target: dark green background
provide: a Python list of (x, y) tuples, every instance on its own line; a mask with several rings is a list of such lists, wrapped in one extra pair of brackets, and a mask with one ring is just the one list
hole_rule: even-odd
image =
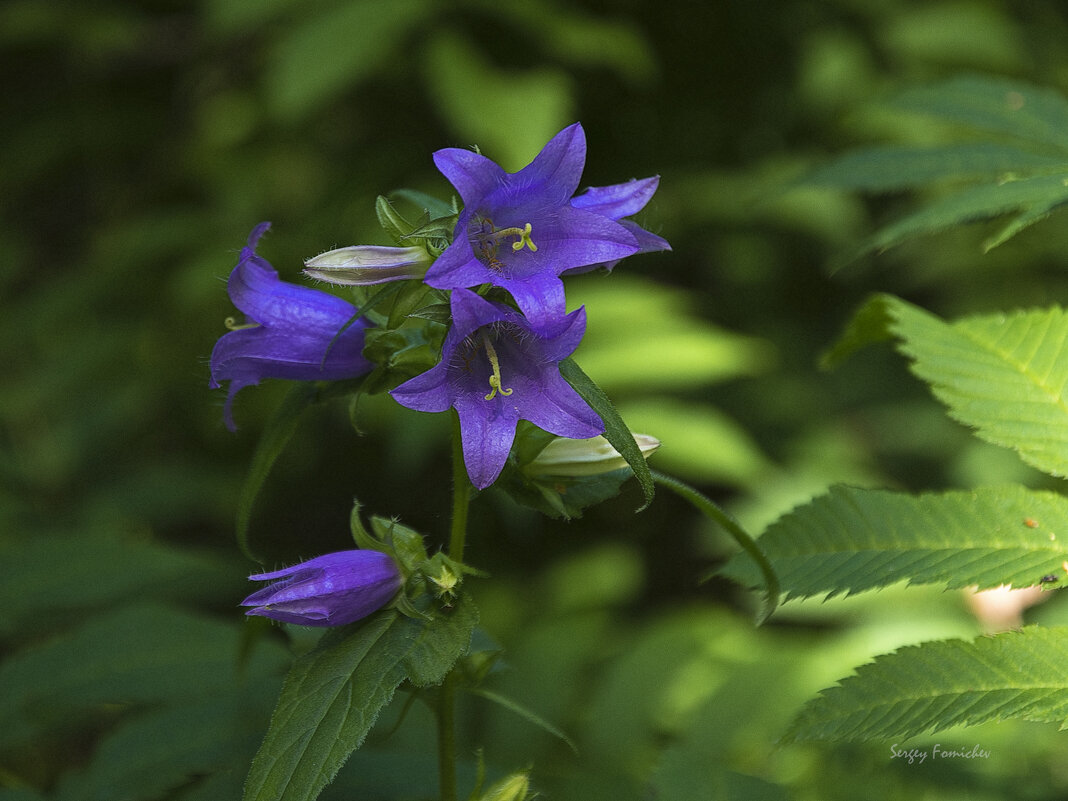
[[(946, 132), (880, 114), (868, 104), (903, 87), (968, 71), (1004, 75), (1068, 90), (1068, 26), (1057, 2), (816, 2), (439, 2), (408, 0), (151, 3), (13, 1), (1, 7), (0, 349), (0, 556), (10, 568), (0, 586), (2, 679), (15, 683), (5, 713), (18, 721), (0, 759), (0, 798), (222, 798), (237, 790), (285, 661), (266, 667), (260, 711), (242, 723), (247, 741), (221, 760), (174, 756), (174, 781), (91, 784), (92, 771), (122, 771), (124, 748), (101, 745), (174, 701), (165, 692), (63, 701), (49, 674), (24, 667), (37, 650), (96, 636), (94, 626), (153, 600), (239, 636), (247, 562), (232, 537), (238, 495), (258, 434), (287, 389), (280, 381), (243, 391), (236, 404), (237, 435), (221, 425), (222, 391), (208, 391), (208, 356), (231, 311), (223, 283), (252, 225), (274, 221), (260, 251), (295, 282), (303, 259), (339, 245), (387, 243), (373, 216), (374, 198), (400, 186), (450, 196), (430, 157), (438, 147), (473, 146), (515, 171), (564, 125), (581, 120), (590, 143), (584, 186), (661, 174), (661, 189), (639, 220), (675, 247), (569, 283), (570, 304), (587, 303), (591, 332), (575, 358), (616, 400), (629, 423), (664, 440), (654, 465), (690, 480), (730, 506), (753, 531), (835, 481), (921, 490), (1036, 479), (1016, 458), (969, 438), (888, 351), (868, 350), (831, 375), (816, 362), (869, 291), (892, 291), (946, 316), (1063, 301), (1068, 240), (1057, 217), (984, 256), (980, 224), (855, 261), (848, 256), (874, 225), (909, 207), (910, 196), (863, 198), (793, 185), (807, 168), (862, 142), (937, 142)], [(640, 798), (650, 784), (665, 798), (1056, 798), (1068, 787), (1062, 738), (1046, 728), (1002, 725), (956, 738), (992, 749), (988, 762), (921, 770), (889, 759), (890, 745), (773, 749), (774, 740), (799, 702), (874, 654), (929, 637), (978, 633), (959, 596), (890, 590), (845, 603), (793, 605), (756, 633), (741, 613), (753, 603), (725, 582), (696, 583), (728, 548), (686, 505), (666, 495), (640, 516), (636, 488), (572, 523), (545, 520), (488, 491), (475, 505), (469, 560), (493, 574), (475, 588), (489, 634), (507, 647), (510, 666), (495, 686), (568, 731), (581, 746), (578, 757), (507, 712), (470, 704), (469, 742), (486, 742), (491, 773), (535, 765), (534, 784), (557, 798)], [(449, 499), (445, 416), (422, 418), (379, 398), (361, 402), (354, 431), (343, 401), (310, 410), (268, 481), (250, 533), (270, 566), (348, 546), (351, 498), (444, 540)], [(337, 784), (338, 798), (414, 797), (433, 786), (431, 751), (398, 774), (398, 754), (425, 747), (426, 718), (415, 712), (397, 736), (359, 754)], [(99, 629), (112, 638), (158, 619), (150, 616)], [(108, 650), (150, 648), (134, 633)], [(177, 749), (156, 730), (164, 764)], [(189, 635), (210, 656), (217, 640)], [(57, 677), (79, 667), (57, 657)]]

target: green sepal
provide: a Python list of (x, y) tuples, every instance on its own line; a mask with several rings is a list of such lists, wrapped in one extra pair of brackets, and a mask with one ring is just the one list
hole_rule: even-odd
[(397, 210), (389, 199), (381, 195), (376, 198), (375, 207), (376, 215), (380, 224), (389, 237), (398, 245), (408, 244), (403, 239), (417, 227), (411, 223), (402, 215)]
[(429, 325), (421, 327), (408, 327), (397, 329), (369, 329), (365, 335), (364, 356), (377, 365), (364, 381), (364, 390), (371, 394), (387, 391), (409, 379), (430, 369), (440, 361), (441, 341), (444, 335), (440, 326)]

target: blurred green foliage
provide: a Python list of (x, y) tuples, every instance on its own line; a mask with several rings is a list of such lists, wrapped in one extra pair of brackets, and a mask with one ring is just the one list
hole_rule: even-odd
[[(0, 557), (8, 569), (1, 587), (0, 799), (213, 799), (236, 797), (289, 660), (308, 640), (246, 625), (235, 606), (251, 568), (233, 539), (239, 494), (259, 432), (288, 389), (278, 382), (241, 393), (236, 436), (221, 426), (221, 395), (207, 391), (207, 358), (230, 310), (223, 282), (250, 227), (265, 218), (276, 224), (261, 252), (294, 281), (303, 258), (338, 245), (385, 242), (374, 218), (374, 197), (401, 186), (448, 195), (429, 157), (439, 147), (476, 145), (510, 170), (522, 166), (562, 125), (581, 119), (590, 140), (586, 185), (661, 174), (661, 188), (641, 221), (671, 241), (675, 252), (638, 257), (574, 285), (590, 316), (590, 334), (575, 359), (612, 395), (628, 422), (665, 442), (653, 463), (709, 490), (755, 531), (836, 481), (916, 490), (1013, 481), (1042, 486), (1033, 470), (966, 436), (890, 353), (873, 350), (828, 375), (816, 363), (869, 291), (893, 292), (944, 316), (1064, 302), (1068, 235), (1057, 223), (1034, 226), (986, 255), (981, 248), (1004, 221), (950, 229), (842, 264), (874, 229), (912, 209), (913, 191), (863, 199), (836, 187), (787, 188), (810, 169), (854, 144), (940, 145), (947, 131), (876, 102), (903, 88), (972, 70), (1068, 90), (1068, 18), (1055, 0), (699, 2), (340, 0), (49, 3), (13, 0), (0, 7), (0, 61), (4, 74), (0, 225), (0, 341), (6, 373), (0, 388)], [(757, 631), (743, 613), (755, 603), (726, 581), (697, 582), (730, 546), (680, 501), (663, 492), (644, 514), (634, 487), (575, 522), (548, 521), (487, 492), (474, 507), (469, 559), (494, 577), (474, 585), (485, 631), (506, 649), (491, 686), (568, 733), (580, 754), (519, 716), (479, 698), (464, 699), (466, 741), (484, 744), (491, 779), (533, 764), (532, 785), (554, 799), (723, 798), (855, 799), (1063, 798), (1065, 738), (1050, 728), (1012, 722), (941, 734), (940, 743), (983, 744), (991, 759), (917, 766), (890, 757), (890, 744), (774, 746), (803, 700), (872, 656), (920, 640), (982, 631), (959, 595), (898, 587), (827, 603), (793, 602)], [(351, 497), (443, 540), (448, 508), (446, 425), (398, 408), (379, 395), (351, 411), (334, 402), (305, 413), (248, 521), (253, 550), (275, 564), (346, 546)], [(428, 714), (418, 703), (396, 733), (394, 705), (323, 798), (421, 798), (435, 783)], [(1064, 623), (1065, 605), (1055, 595), (1032, 619)]]

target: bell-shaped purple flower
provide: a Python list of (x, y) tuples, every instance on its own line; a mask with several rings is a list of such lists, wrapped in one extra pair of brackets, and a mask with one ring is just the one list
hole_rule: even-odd
[(234, 304), (251, 321), (220, 337), (212, 351), (210, 387), (217, 388), (225, 381), (230, 382), (223, 418), (230, 431), (235, 429), (232, 413), (233, 396), (244, 387), (257, 384), (265, 377), (301, 380), (335, 380), (356, 377), (370, 371), (373, 365), (363, 357), (364, 330), (369, 324), (362, 318), (352, 321), (357, 314), (356, 307), (340, 298), (319, 290), (283, 282), (269, 262), (256, 254), (256, 243), (271, 224), (264, 222), (254, 228), (236, 266), (229, 277), (228, 292)]
[(347, 624), (363, 618), (378, 610), (391, 600), (402, 584), (401, 573), (392, 557), (377, 550), (347, 550), (320, 556), (281, 570), (249, 576), (250, 580), (273, 582), (246, 598), (240, 605), (251, 607), (245, 614), (269, 617), (280, 621), (309, 626), (334, 626)]
[[(537, 324), (565, 312), (564, 290), (559, 275), (572, 269), (616, 261), (640, 251), (642, 244), (633, 230), (605, 211), (608, 203), (595, 203), (593, 209), (571, 202), (580, 180), (586, 156), (585, 133), (578, 123), (559, 131), (528, 166), (515, 173), (506, 173), (500, 166), (476, 152), (452, 148), (436, 151), (433, 161), (459, 192), (464, 204), (454, 231), (454, 240), (429, 269), (424, 280), (429, 285), (443, 290), (491, 284), (508, 290), (526, 316)], [(626, 206), (628, 202), (616, 197), (616, 205)]]
[(585, 309), (534, 323), (512, 309), (486, 300), (466, 289), (455, 289), (451, 295), (452, 325), (443, 344), (442, 359), (436, 366), (393, 389), (391, 394), (400, 404), (419, 411), (441, 412), (454, 407), (460, 419), (462, 448), (468, 474), (475, 487), (484, 488), (495, 482), (505, 463), (514, 440), (518, 420), (525, 419), (551, 433), (570, 438), (588, 438), (604, 432), (604, 422), (560, 375), (558, 364), (577, 348), (586, 328)]

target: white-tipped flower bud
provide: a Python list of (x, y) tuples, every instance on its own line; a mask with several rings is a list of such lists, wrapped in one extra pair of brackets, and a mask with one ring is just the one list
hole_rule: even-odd
[[(559, 437), (550, 442), (524, 469), (531, 475), (588, 476), (617, 470), (627, 466), (627, 462), (603, 435), (585, 439), (571, 439)], [(660, 441), (650, 435), (631, 433), (645, 458), (660, 448)]]
[(421, 246), (397, 247), (361, 245), (341, 248), (326, 252), (306, 261), (304, 272), (311, 277), (334, 285), (370, 285), (400, 280), (422, 278), (431, 262), (430, 254)]

